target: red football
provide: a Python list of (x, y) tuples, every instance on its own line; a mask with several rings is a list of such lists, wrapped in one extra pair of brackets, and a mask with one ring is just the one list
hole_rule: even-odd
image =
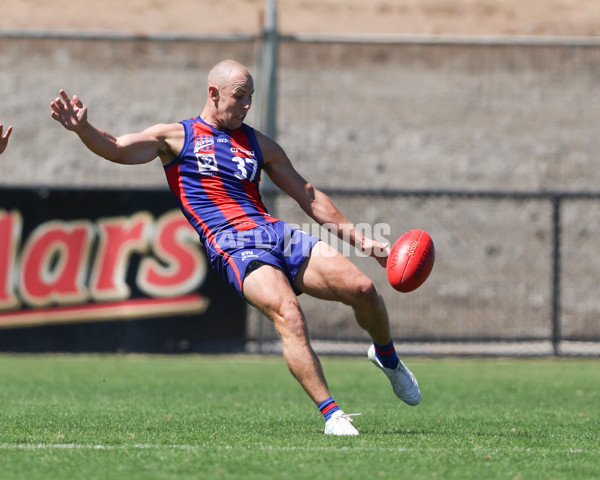
[(392, 287), (401, 292), (410, 292), (416, 289), (423, 284), (430, 274), (434, 265), (435, 255), (435, 250), (433, 242), (429, 234), (423, 230), (418, 229), (414, 229), (407, 232), (397, 239), (393, 245), (387, 260), (387, 268), (386, 266), (388, 280)]

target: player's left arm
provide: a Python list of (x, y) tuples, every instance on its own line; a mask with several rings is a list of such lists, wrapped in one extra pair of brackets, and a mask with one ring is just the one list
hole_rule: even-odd
[(315, 187), (306, 180), (296, 171), (284, 150), (275, 142), (257, 131), (257, 134), (265, 162), (264, 169), (275, 185), (295, 200), (307, 215), (339, 237), (360, 249), (371, 254), (384, 266), (389, 252), (389, 244), (374, 240), (364, 235), (356, 229), (353, 223), (348, 220), (327, 195)]

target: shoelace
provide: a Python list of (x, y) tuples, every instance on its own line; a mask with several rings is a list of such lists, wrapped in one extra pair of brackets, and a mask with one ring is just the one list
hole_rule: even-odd
[(346, 419), (352, 423), (354, 421), (349, 417), (358, 416), (362, 414), (360, 413), (356, 413), (348, 414), (344, 413), (337, 418), (344, 418)]

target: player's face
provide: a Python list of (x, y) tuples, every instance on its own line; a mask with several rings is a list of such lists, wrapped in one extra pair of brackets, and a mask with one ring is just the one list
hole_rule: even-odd
[(230, 84), (221, 89), (219, 105), (218, 109), (220, 114), (220, 122), (223, 127), (232, 130), (239, 128), (242, 124), (251, 106), (254, 87), (252, 77), (244, 75), (234, 81)]

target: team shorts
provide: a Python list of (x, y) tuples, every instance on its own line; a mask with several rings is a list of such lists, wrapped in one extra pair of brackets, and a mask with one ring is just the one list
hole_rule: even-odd
[(277, 221), (246, 230), (237, 230), (230, 228), (219, 231), (215, 234), (212, 242), (206, 244), (206, 248), (211, 265), (220, 274), (222, 278), (243, 296), (242, 288), (245, 275), (254, 269), (259, 264), (268, 264), (280, 269), (285, 275), (297, 295), (302, 293), (294, 287), (294, 280), (300, 268), (309, 255), (312, 248), (321, 239), (293, 227), (283, 221)]

